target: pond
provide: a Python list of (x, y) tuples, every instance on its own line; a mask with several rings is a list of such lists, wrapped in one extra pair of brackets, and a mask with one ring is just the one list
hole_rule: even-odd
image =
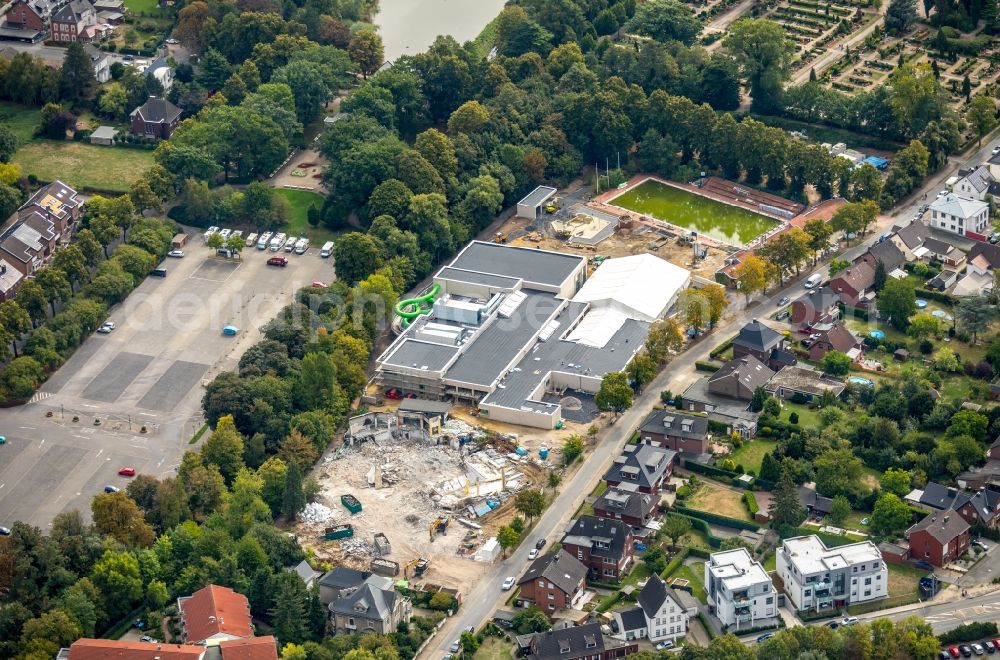
[(736, 246), (744, 245), (777, 225), (777, 220), (704, 197), (652, 180), (647, 180), (634, 188), (613, 199), (608, 203), (667, 222), (678, 227), (689, 229)]
[(475, 39), (487, 24), (499, 14), (506, 0), (379, 0), (379, 12), (374, 19), (384, 44), (386, 61), (393, 61), (401, 55), (414, 55), (426, 51), (439, 34), (452, 35), (459, 43)]

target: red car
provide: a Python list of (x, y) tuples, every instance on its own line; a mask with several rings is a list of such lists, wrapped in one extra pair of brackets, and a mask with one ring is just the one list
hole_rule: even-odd
[(136, 472), (134, 468), (125, 467), (127, 468), (122, 468), (118, 471), (118, 475), (130, 477), (135, 476)]
[(951, 646), (948, 650), (949, 653), (953, 658), (957, 658), (961, 655), (959, 650), (957, 646)]
[(279, 256), (267, 259), (267, 265), (284, 267), (287, 266), (288, 259), (284, 257)]
[(392, 388), (387, 390), (385, 394), (386, 398), (395, 400), (399, 400), (403, 398), (401, 391), (397, 388)]

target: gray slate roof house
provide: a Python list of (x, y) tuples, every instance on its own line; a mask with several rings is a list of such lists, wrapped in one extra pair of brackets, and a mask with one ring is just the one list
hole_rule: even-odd
[(606, 645), (601, 629), (601, 624), (596, 622), (587, 624), (542, 632), (534, 634), (529, 642), (530, 650), (526, 656), (531, 660), (581, 660), (585, 658), (605, 658)]
[(751, 399), (755, 388), (764, 386), (776, 373), (753, 356), (747, 355), (729, 361), (708, 378), (708, 388), (711, 393), (747, 400)]
[(780, 346), (784, 338), (782, 334), (768, 326), (755, 319), (750, 323), (743, 326), (733, 344), (734, 347), (739, 346), (747, 349), (751, 351), (768, 352), (772, 349)]
[(287, 570), (294, 572), (303, 580), (307, 588), (311, 588), (316, 579), (321, 577), (323, 574), (313, 569), (306, 560), (300, 561), (300, 563), (293, 567), (289, 567)]
[(638, 595), (637, 601), (642, 610), (649, 615), (655, 615), (660, 609), (665, 601), (669, 598), (675, 601), (678, 607), (683, 607), (673, 593), (673, 590), (667, 588), (665, 582), (657, 575), (653, 575), (647, 581), (645, 585)]
[(580, 583), (585, 580), (588, 570), (584, 564), (560, 549), (560, 552), (538, 556), (532, 563), (529, 568), (518, 581), (518, 585), (542, 578), (554, 584), (564, 593), (572, 594)]
[(359, 571), (342, 566), (338, 566), (329, 571), (320, 578), (319, 582), (321, 599), (324, 604), (328, 604), (341, 596), (343, 591), (357, 588), (372, 574), (367, 571)]
[(644, 527), (652, 518), (652, 512), (658, 502), (658, 498), (654, 499), (652, 495), (640, 492), (633, 484), (623, 484), (609, 488), (594, 502), (593, 507), (596, 515), (601, 517), (618, 519), (637, 527)]
[(635, 484), (641, 492), (658, 492), (662, 487), (663, 481), (672, 473), (672, 465), (677, 455), (676, 451), (644, 444), (637, 445), (626, 445), (621, 455), (615, 458), (612, 465), (602, 478), (611, 485), (616, 485), (620, 483)]
[(870, 247), (867, 252), (858, 257), (854, 262), (865, 261), (874, 269), (879, 261), (882, 263), (887, 274), (900, 268), (905, 264), (906, 260), (905, 256), (896, 244), (890, 241), (883, 241)]
[(922, 247), (925, 248), (932, 257), (945, 263), (951, 265), (957, 265), (965, 261), (965, 255), (960, 249), (949, 243), (933, 237), (927, 237), (924, 241)]
[(337, 634), (349, 634), (370, 632), (383, 633), (394, 632), (401, 621), (410, 621), (411, 607), (409, 601), (393, 590), (391, 579), (378, 576), (370, 576), (360, 587), (330, 603), (331, 623)]

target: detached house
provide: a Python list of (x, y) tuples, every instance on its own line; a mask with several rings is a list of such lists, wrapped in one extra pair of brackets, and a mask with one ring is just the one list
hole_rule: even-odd
[(4, 259), (0, 257), (0, 302), (12, 299), (25, 276)]
[(866, 252), (858, 257), (853, 263), (857, 264), (861, 262), (867, 263), (871, 267), (873, 271), (877, 268), (877, 263), (882, 263), (884, 269), (887, 274), (901, 268), (905, 264), (906, 260), (905, 256), (896, 244), (891, 241), (887, 240), (871, 246)]
[(756, 388), (765, 386), (776, 373), (752, 356), (747, 356), (732, 359), (708, 378), (708, 389), (710, 393), (747, 401), (751, 399)]
[(755, 561), (744, 547), (712, 554), (704, 566), (704, 577), (709, 609), (725, 626), (734, 626), (738, 629), (760, 626), (764, 622), (778, 616), (777, 594), (770, 577), (759, 562)]
[[(930, 204), (931, 220), (931, 226), (949, 232), (962, 236), (972, 233), (982, 237), (989, 225), (989, 205), (980, 198), (966, 197), (952, 192), (937, 199)], [(961, 181), (967, 182), (967, 178)]]
[(134, 135), (155, 139), (168, 139), (179, 123), (182, 110), (165, 99), (154, 97), (150, 97), (145, 104), (135, 109), (130, 115), (131, 123), (130, 132)]
[(1000, 246), (991, 244), (987, 242), (976, 242), (969, 251), (967, 255), (967, 273), (975, 273), (980, 275), (992, 277), (993, 272), (1000, 264)]
[(686, 414), (673, 410), (666, 409), (653, 411), (645, 420), (639, 429), (641, 443), (667, 448), (681, 453), (700, 454), (708, 452), (708, 421), (707, 417)]
[(815, 611), (885, 598), (888, 594), (888, 569), (878, 548), (871, 540), (829, 548), (815, 535), (786, 538), (777, 552), (776, 561), (777, 572), (784, 585), (785, 591), (797, 611), (811, 610)]
[(810, 401), (816, 398), (822, 398), (825, 392), (830, 392), (835, 397), (840, 397), (846, 388), (845, 383), (835, 378), (827, 376), (818, 370), (799, 366), (786, 368), (775, 374), (765, 386), (766, 391), (781, 399), (790, 399), (797, 398), (803, 401)]
[(904, 255), (908, 263), (919, 259), (923, 252), (919, 255), (915, 252), (920, 249), (926, 239), (931, 235), (928, 226), (920, 221), (914, 220), (910, 224), (903, 226), (894, 226), (888, 240), (894, 244)]
[(663, 485), (672, 473), (672, 466), (678, 452), (644, 444), (626, 445), (622, 454), (615, 458), (613, 463), (602, 479), (610, 486), (614, 487), (624, 484), (634, 484), (640, 493), (657, 494), (663, 489)]
[(845, 306), (856, 307), (860, 304), (867, 304), (868, 300), (865, 294), (873, 286), (875, 269), (867, 263), (863, 261), (854, 264), (841, 272), (829, 282), (829, 287), (839, 296), (841, 301)]
[(562, 547), (565, 551), (574, 556), (589, 569), (588, 578), (596, 581), (617, 582), (629, 571), (634, 559), (634, 538), (630, 526), (623, 522), (589, 515), (582, 515), (574, 522), (561, 541)]
[(790, 364), (795, 364), (796, 360), (786, 349), (787, 341), (784, 335), (755, 319), (752, 322), (743, 326), (733, 344), (733, 358), (752, 356), (772, 369), (776, 370)]
[(9, 5), (3, 17), (3, 27), (6, 31), (5, 38), (31, 42), (36, 42), (42, 40), (49, 30), (49, 21), (54, 10), (59, 7), (59, 0), (16, 0)]
[(906, 533), (909, 542), (911, 558), (926, 561), (940, 568), (960, 557), (968, 549), (970, 525), (960, 516), (952, 512), (939, 512), (927, 516), (922, 520), (909, 528)]
[(849, 330), (845, 326), (838, 324), (831, 328), (819, 332), (819, 337), (809, 348), (809, 356), (811, 361), (820, 361), (830, 350), (835, 350), (845, 354), (853, 360), (857, 360), (861, 356), (862, 350), (862, 342)]
[(615, 487), (610, 487), (594, 502), (593, 507), (595, 515), (601, 518), (618, 520), (635, 528), (643, 528), (654, 518), (654, 514), (660, 498), (646, 493), (639, 492), (636, 485), (622, 483)]
[(113, 28), (109, 25), (99, 22), (96, 10), (89, 0), (71, 0), (53, 13), (50, 20), (51, 34), (51, 39), (62, 42), (91, 41), (108, 36)]
[(98, 83), (107, 83), (111, 78), (110, 68), (112, 61), (111, 56), (89, 43), (84, 44), (84, 45), (84, 50), (90, 59), (94, 70), (95, 77)]
[(971, 525), (980, 524), (989, 527), (996, 527), (1000, 511), (1000, 492), (989, 489), (981, 489), (974, 493), (970, 494), (953, 487), (949, 487), (930, 481), (921, 489), (915, 489), (906, 496), (905, 500), (917, 506), (938, 511), (955, 511)]
[(639, 652), (635, 643), (621, 645), (605, 638), (602, 632), (600, 623), (596, 622), (577, 626), (564, 627), (532, 634), (523, 653), (528, 660), (612, 660)]
[(791, 310), (791, 319), (792, 323), (814, 325), (818, 323), (831, 321), (839, 318), (839, 296), (829, 287), (810, 290), (792, 303)]
[(666, 640), (676, 641), (686, 635), (689, 617), (698, 614), (690, 612), (673, 589), (667, 587), (663, 580), (657, 574), (652, 574), (637, 597), (637, 606), (626, 610), (612, 612), (612, 629), (617, 637), (626, 640), (648, 638), (651, 642), (656, 643)]
[(572, 608), (579, 603), (585, 590), (588, 567), (571, 555), (566, 550), (562, 549), (557, 552), (537, 557), (517, 582), (520, 588), (518, 599), (524, 605), (535, 605), (550, 617), (557, 609)]
[(985, 201), (987, 195), (990, 191), (991, 184), (995, 183), (995, 179), (987, 167), (981, 165), (974, 168), (960, 170), (959, 173), (960, 178), (952, 185), (953, 192), (962, 197), (981, 201)]
[(410, 601), (395, 591), (390, 578), (372, 575), (359, 586), (346, 592), (340, 597), (332, 601), (329, 606), (331, 625), (336, 634), (356, 634), (372, 633), (386, 634), (396, 631), (400, 623), (409, 623), (412, 613)]
[(0, 233), (0, 259), (12, 266), (24, 276), (29, 276), (42, 267), (55, 249), (56, 235), (53, 224), (35, 214), (33, 221), (19, 220)]
[(179, 598), (177, 603), (182, 625), (183, 636), (186, 643), (213, 646), (227, 640), (249, 638), (254, 636), (249, 604), (247, 598), (227, 587), (209, 585), (189, 596)]
[(923, 245), (915, 253), (923, 258), (940, 262), (949, 267), (957, 269), (964, 264), (966, 257), (964, 252), (953, 245), (932, 237), (925, 238)]

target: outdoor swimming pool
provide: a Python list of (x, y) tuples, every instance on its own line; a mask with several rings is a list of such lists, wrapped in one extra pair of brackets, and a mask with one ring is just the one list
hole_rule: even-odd
[(667, 222), (678, 227), (689, 229), (736, 246), (742, 246), (776, 226), (778, 222), (771, 218), (701, 196), (652, 180), (648, 180), (608, 202), (608, 203)]

